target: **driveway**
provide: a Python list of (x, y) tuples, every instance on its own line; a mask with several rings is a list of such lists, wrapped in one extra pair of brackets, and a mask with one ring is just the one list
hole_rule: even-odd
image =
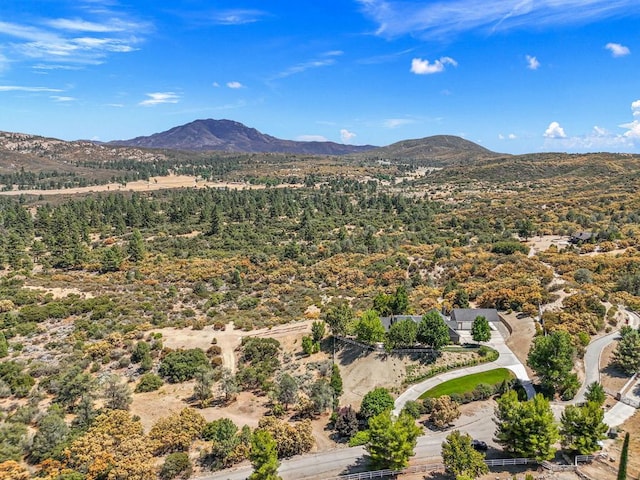
[(503, 335), (498, 331), (492, 331), (492, 339), (485, 344), (498, 351), (499, 356), (496, 361), (475, 366), (458, 369), (447, 372), (428, 379), (420, 383), (411, 386), (396, 399), (393, 413), (399, 415), (406, 402), (412, 400), (416, 400), (424, 393), (435, 386), (445, 381), (476, 373), (483, 372), (498, 368), (506, 368), (513, 372), (516, 377), (520, 380), (527, 393), (529, 399), (535, 396), (535, 391), (524, 366), (517, 357), (506, 344)]

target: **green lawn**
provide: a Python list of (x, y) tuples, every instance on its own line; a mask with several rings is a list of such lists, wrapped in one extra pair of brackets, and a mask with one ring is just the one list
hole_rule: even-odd
[(467, 375), (459, 378), (450, 380), (442, 383), (424, 393), (419, 397), (420, 399), (429, 398), (436, 398), (445, 395), (450, 395), (455, 393), (460, 394), (473, 391), (477, 385), (484, 383), (490, 385), (494, 385), (510, 379), (514, 378), (513, 372), (505, 368), (499, 368), (479, 373)]

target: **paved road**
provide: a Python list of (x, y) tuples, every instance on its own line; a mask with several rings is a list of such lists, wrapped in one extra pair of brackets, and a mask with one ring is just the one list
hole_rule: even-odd
[(602, 352), (608, 345), (619, 337), (619, 332), (615, 331), (607, 335), (600, 337), (589, 344), (586, 349), (584, 357), (585, 380), (572, 401), (565, 403), (580, 403), (585, 401), (585, 392), (588, 385), (594, 382), (600, 382), (600, 361)]
[[(278, 474), (285, 480), (310, 480), (335, 476), (354, 471), (364, 471), (365, 451), (363, 447), (351, 447), (298, 456), (282, 461)], [(432, 431), (425, 429), (425, 434), (417, 439), (416, 454), (412, 459), (413, 462), (422, 463), (426, 460), (440, 461), (441, 444), (452, 430), (457, 429), (469, 433), (472, 437), (485, 440), (488, 444), (493, 445), (492, 440), (495, 427), (493, 420), (493, 407), (487, 404), (472, 415), (462, 417), (455, 422), (453, 427), (445, 431)], [(252, 471), (251, 466), (246, 465), (242, 467), (212, 473), (204, 476), (194, 477), (198, 480), (245, 480)]]

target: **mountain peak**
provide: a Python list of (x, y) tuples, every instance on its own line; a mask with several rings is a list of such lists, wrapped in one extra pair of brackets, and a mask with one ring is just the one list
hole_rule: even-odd
[(341, 155), (354, 153), (375, 148), (371, 146), (357, 146), (341, 144), (330, 142), (305, 142), (284, 140), (262, 133), (239, 122), (225, 119), (199, 119), (186, 124), (172, 128), (166, 131), (147, 136), (138, 137), (128, 140), (113, 141), (109, 143), (116, 145), (196, 151), (214, 150), (232, 152), (259, 153), (270, 152), (308, 154), (317, 155)]

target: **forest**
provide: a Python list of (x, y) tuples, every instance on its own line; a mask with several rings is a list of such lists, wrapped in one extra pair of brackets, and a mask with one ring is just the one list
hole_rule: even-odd
[[(125, 181), (174, 173), (242, 182), (247, 188), (186, 188), (139, 192), (124, 191), (50, 197), (22, 195), (0, 197), (0, 405), (0, 478), (96, 479), (101, 478), (156, 478), (155, 466), (162, 459), (157, 475), (168, 479), (191, 469), (188, 453), (199, 441), (205, 468), (221, 468), (249, 458), (254, 435), (232, 422), (206, 421), (193, 406), (212, 401), (214, 387), (221, 393), (216, 401), (229, 402), (238, 391), (255, 391), (276, 405), (276, 415), (263, 418), (263, 428), (278, 440), (280, 458), (311, 449), (312, 441), (308, 420), (336, 407), (343, 430), (354, 430), (351, 414), (334, 401), (340, 394), (339, 374), (325, 364), (309, 374), (303, 396), (291, 393), (293, 380), (275, 374), (288, 354), (275, 339), (244, 340), (236, 355), (241, 367), (235, 375), (224, 368), (219, 348), (167, 349), (158, 328), (223, 330), (229, 323), (246, 332), (311, 319), (320, 320), (307, 344), (308, 355), (327, 346), (323, 318), (346, 307), (351, 327), (383, 295), (395, 295), (401, 287), (408, 297), (402, 313), (422, 315), (434, 308), (445, 311), (471, 305), (536, 317), (540, 305), (555, 302), (564, 289), (561, 308), (543, 313), (545, 330), (566, 332), (578, 351), (594, 335), (612, 329), (614, 312), (621, 307), (640, 309), (640, 197), (636, 192), (640, 157), (603, 154), (544, 156), (507, 157), (422, 172), (422, 162), (380, 163), (380, 159), (345, 159), (260, 155), (201, 156), (187, 164), (173, 158), (139, 166), (127, 161), (107, 165), (116, 175), (81, 182)], [(148, 432), (127, 410), (133, 396), (185, 381), (196, 381), (192, 406), (156, 422)], [(54, 182), (55, 175), (25, 171), (0, 177), (7, 190), (14, 185), (42, 189), (81, 184), (74, 178)], [(548, 236), (568, 237), (577, 232), (592, 232), (591, 240), (530, 253), (526, 240)], [(300, 420), (289, 424), (278, 417), (295, 403)], [(78, 164), (87, 170), (105, 168), (87, 159)], [(116, 448), (107, 454), (104, 442), (115, 442)], [(310, 317), (310, 306), (323, 314)]]

